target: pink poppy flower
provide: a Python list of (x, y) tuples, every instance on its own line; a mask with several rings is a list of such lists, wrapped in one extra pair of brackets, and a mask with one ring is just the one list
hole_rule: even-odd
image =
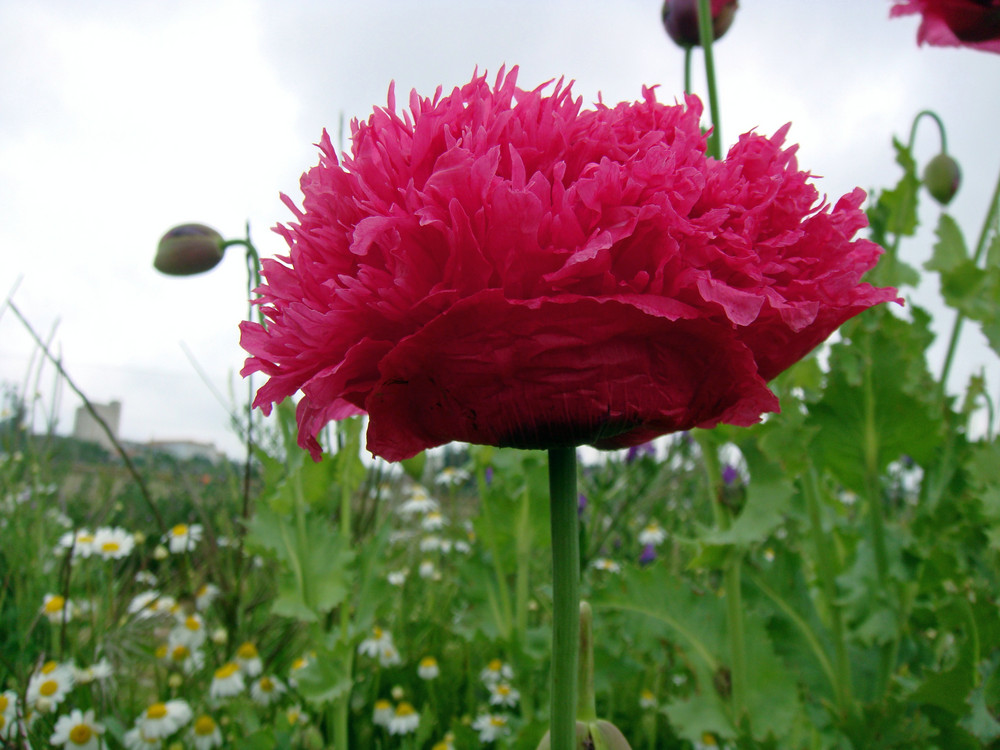
[(831, 205), (821, 202), (808, 173), (797, 170), (794, 147), (782, 148), (787, 126), (772, 138), (745, 133), (723, 162), (707, 157), (698, 98), (670, 106), (657, 101), (653, 89), (643, 89), (643, 101), (585, 109), (562, 82), (528, 91), (516, 87), (516, 70), (500, 72), (493, 86), (481, 75), (446, 96), (410, 97), (410, 110), (398, 115), (391, 86), (387, 107), (352, 125), (352, 150), (340, 161), (326, 132), (320, 141), (320, 163), (302, 176), (303, 209), (284, 197), (297, 222), (276, 228), (289, 244), (290, 255), (264, 261), (260, 302), (268, 324), (242, 323), (242, 345), (250, 354), (242, 373), (264, 372), (268, 377), (253, 403), (264, 410), (298, 392), (299, 443), (319, 457), (318, 433), (329, 421), (367, 412), (369, 451), (392, 461), (450, 441), (532, 448), (593, 444), (602, 448), (630, 447), (669, 432), (724, 423), (748, 426), (779, 405), (766, 384), (855, 314), (896, 294), (859, 282), (882, 252), (873, 242), (852, 236), (866, 224), (860, 188)]
[(895, 4), (891, 10), (891, 17), (920, 13), (923, 17), (918, 32), (918, 44), (926, 43), (936, 46), (962, 46), (1000, 54), (1000, 0), (895, 0)]

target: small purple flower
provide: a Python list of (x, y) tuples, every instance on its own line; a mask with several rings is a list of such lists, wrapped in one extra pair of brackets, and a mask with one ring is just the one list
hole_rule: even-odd
[(654, 444), (651, 441), (627, 448), (626, 463), (630, 464), (640, 459), (644, 456), (650, 456), (655, 457), (656, 451)]
[(485, 481), (487, 485), (491, 485), (493, 479), (494, 471), (492, 466), (488, 466), (485, 470)]
[(582, 517), (585, 511), (588, 504), (588, 499), (585, 494), (579, 492), (578, 499), (578, 517)]
[(726, 464), (722, 471), (722, 476), (723, 482), (727, 485), (733, 485), (739, 478), (739, 473), (737, 469), (731, 465)]
[(655, 561), (656, 557), (656, 551), (654, 545), (648, 544), (643, 549), (639, 558), (639, 563), (642, 567), (648, 565)]

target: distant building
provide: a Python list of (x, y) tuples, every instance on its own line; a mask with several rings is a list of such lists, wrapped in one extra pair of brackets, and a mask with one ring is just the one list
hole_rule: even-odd
[(224, 459), (224, 454), (212, 443), (207, 443), (188, 440), (158, 440), (147, 442), (146, 448), (152, 451), (166, 453), (179, 460), (184, 461), (196, 458), (202, 458), (214, 463)]
[[(115, 450), (113, 440), (86, 407), (81, 406), (76, 409), (72, 437), (79, 440), (96, 443), (110, 452)], [(118, 440), (121, 417), (121, 402), (115, 400), (105, 404), (91, 403), (92, 408), (108, 427), (114, 439)]]

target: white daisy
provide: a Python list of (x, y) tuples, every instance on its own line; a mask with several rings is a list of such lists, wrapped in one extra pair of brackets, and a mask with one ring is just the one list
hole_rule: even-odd
[(17, 694), (12, 690), (7, 690), (0, 693), (0, 739), (6, 739), (16, 724), (17, 708)]
[(197, 614), (178, 617), (177, 624), (172, 628), (168, 637), (168, 642), (172, 645), (184, 645), (193, 650), (202, 646), (208, 638), (203, 618)]
[(52, 710), (62, 702), (75, 683), (75, 670), (70, 664), (63, 665), (53, 661), (48, 661), (29, 679), (27, 694), (27, 706), (36, 708), (41, 712), (47, 712)]
[(393, 642), (391, 632), (378, 626), (374, 626), (370, 637), (362, 641), (358, 648), (358, 653), (373, 658), (377, 658), (385, 646), (392, 646)]
[(71, 550), (74, 557), (86, 558), (91, 556), (94, 551), (94, 535), (90, 530), (83, 528), (63, 534), (58, 541), (58, 548), (67, 551)]
[(494, 685), (489, 685), (490, 697), (489, 701), (491, 705), (509, 707), (515, 707), (519, 699), (519, 691), (513, 688), (506, 682), (501, 682)]
[(438, 510), (439, 506), (437, 502), (421, 487), (415, 487), (410, 494), (410, 498), (399, 507), (398, 511), (401, 516), (408, 518), (415, 514), (426, 514), (430, 512)]
[(220, 593), (219, 587), (211, 583), (204, 583), (195, 593), (196, 608), (200, 611), (205, 611), (213, 603)]
[(457, 485), (467, 481), (470, 477), (469, 471), (452, 467), (446, 467), (438, 473), (435, 479), (435, 483), (443, 485)]
[(591, 565), (594, 569), (611, 573), (619, 573), (621, 569), (619, 564), (616, 562), (607, 558), (597, 558), (592, 561)]
[(248, 641), (241, 644), (237, 650), (234, 659), (243, 673), (250, 677), (255, 677), (261, 674), (263, 666), (257, 647), (251, 642)]
[(420, 716), (410, 703), (403, 701), (398, 704), (392, 718), (389, 720), (387, 728), (390, 735), (403, 735), (415, 732), (419, 725), (420, 720)]
[(203, 533), (203, 527), (199, 524), (182, 524), (174, 525), (163, 537), (163, 542), (168, 545), (170, 553), (175, 554), (192, 551), (197, 544), (202, 539)]
[(158, 738), (163, 738), (171, 735), (191, 720), (193, 714), (189, 704), (181, 698), (164, 702), (157, 702), (146, 708), (136, 721), (136, 725), (145, 739)]
[(93, 543), (94, 552), (104, 559), (120, 559), (128, 556), (133, 550), (135, 546), (135, 540), (132, 534), (119, 527), (102, 527), (95, 532)]
[(177, 609), (177, 602), (172, 596), (166, 595), (154, 590), (149, 590), (136, 595), (131, 601), (128, 608), (128, 612), (137, 615), (139, 619), (143, 619), (160, 615), (169, 614)]
[(432, 656), (426, 656), (418, 663), (417, 673), (420, 678), (426, 680), (431, 680), (435, 679), (439, 676), (440, 672), (439, 666), (437, 660)]
[(488, 686), (495, 685), (502, 681), (510, 681), (513, 677), (513, 672), (510, 666), (499, 659), (493, 659), (489, 663), (480, 673), (480, 679)]
[(389, 723), (394, 716), (395, 713), (391, 703), (385, 699), (377, 699), (374, 705), (373, 712), (373, 723), (378, 726), (388, 727)]
[(657, 702), (654, 693), (647, 688), (641, 691), (639, 700), (639, 704), (642, 709), (653, 709), (657, 707)]
[(221, 732), (218, 725), (212, 717), (206, 714), (201, 714), (194, 722), (189, 732), (191, 740), (196, 750), (211, 750), (222, 745), (223, 739)]
[(113, 669), (106, 657), (102, 657), (99, 661), (85, 668), (80, 668), (75, 670), (75, 680), (77, 684), (87, 684), (96, 681), (103, 682), (111, 678), (113, 674)]
[(152, 587), (156, 586), (157, 582), (156, 576), (148, 570), (141, 570), (135, 574), (134, 580), (138, 583), (145, 586)]
[(404, 586), (409, 570), (403, 569), (401, 570), (388, 572), (387, 579), (390, 584), (399, 587)]
[(304, 725), (309, 722), (309, 717), (302, 709), (300, 704), (296, 704), (289, 707), (285, 710), (285, 716), (290, 726)]
[(442, 539), (436, 535), (429, 535), (422, 538), (419, 544), (420, 551), (425, 552), (430, 552), (442, 550), (443, 543)]
[(71, 621), (73, 617), (74, 606), (72, 602), (65, 599), (62, 595), (56, 594), (45, 594), (42, 607), (40, 609), (40, 613), (48, 619), (50, 623), (57, 624)]
[(381, 648), (378, 656), (379, 664), (383, 667), (388, 667), (400, 664), (402, 660), (399, 651), (392, 643), (388, 643)]
[(277, 702), (286, 690), (285, 685), (276, 677), (263, 676), (251, 683), (250, 693), (253, 700), (258, 704), (263, 706), (267, 706)]
[(185, 644), (181, 643), (171, 645), (168, 643), (166, 651), (163, 658), (169, 665), (178, 669), (189, 675), (198, 671), (204, 666), (205, 660), (204, 653)]
[(295, 659), (289, 669), (288, 681), (290, 686), (294, 688), (297, 687), (297, 681), (296, 676), (311, 662), (307, 656), (302, 656)]
[(94, 711), (89, 709), (85, 713), (77, 709), (73, 709), (70, 714), (61, 716), (57, 721), (50, 739), (51, 745), (60, 745), (80, 750), (98, 750), (100, 742), (100, 737), (105, 731), (103, 724), (96, 722)]
[(655, 547), (661, 544), (666, 538), (666, 532), (657, 521), (650, 521), (642, 530), (638, 535), (638, 541), (640, 545), (645, 546), (651, 545)]
[(437, 571), (433, 562), (429, 560), (423, 560), (420, 564), (418, 571), (421, 578), (426, 579), (434, 578)]
[(424, 531), (437, 531), (442, 529), (445, 524), (444, 516), (438, 511), (430, 511), (425, 515), (421, 521), (421, 526)]
[(123, 739), (125, 746), (128, 750), (158, 750), (163, 746), (159, 737), (147, 737), (142, 731), (141, 727), (136, 726), (125, 732)]
[(225, 698), (240, 694), (245, 688), (245, 682), (239, 666), (236, 662), (229, 662), (215, 670), (209, 692), (211, 698)]
[(487, 713), (479, 716), (472, 722), (472, 728), (479, 732), (479, 740), (482, 742), (492, 742), (499, 738), (509, 734), (509, 729), (507, 719), (504, 715)]

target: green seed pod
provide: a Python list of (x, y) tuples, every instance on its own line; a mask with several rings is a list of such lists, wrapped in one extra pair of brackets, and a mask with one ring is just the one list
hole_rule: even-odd
[[(622, 733), (612, 723), (602, 720), (587, 723), (579, 721), (576, 724), (576, 750), (633, 750)], [(536, 750), (550, 750), (550, 735), (547, 731)]]
[(948, 205), (959, 189), (961, 177), (959, 165), (952, 157), (945, 153), (940, 153), (928, 162), (923, 173), (923, 182), (928, 191), (935, 200), (943, 206)]
[(160, 239), (153, 265), (160, 272), (170, 275), (191, 275), (205, 272), (216, 266), (222, 259), (224, 252), (222, 236), (212, 228), (199, 224), (186, 224), (173, 227)]

